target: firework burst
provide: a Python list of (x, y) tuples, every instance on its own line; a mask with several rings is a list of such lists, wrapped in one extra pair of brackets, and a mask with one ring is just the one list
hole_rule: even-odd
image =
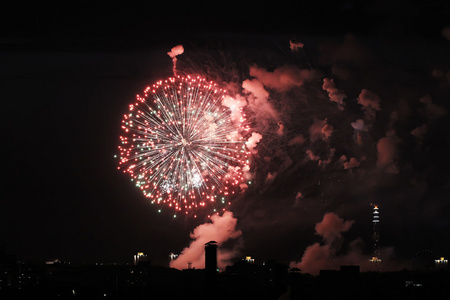
[(146, 89), (143, 96), (137, 95), (136, 101), (129, 105), (129, 112), (123, 116), (122, 127), (124, 134), (120, 137), (121, 143), (119, 147), (120, 159), (118, 168), (129, 174), (132, 180), (153, 203), (164, 204), (178, 211), (186, 210), (186, 215), (189, 210), (212, 206), (216, 210), (220, 206), (224, 210), (230, 203), (228, 197), (236, 193), (244, 179), (244, 172), (249, 169), (249, 152), (245, 145), (244, 137), (250, 129), (245, 123), (245, 116), (239, 107), (237, 114), (233, 107), (223, 105), (224, 101), (230, 103), (230, 97), (213, 82), (206, 81), (203, 77), (176, 76), (157, 83)]

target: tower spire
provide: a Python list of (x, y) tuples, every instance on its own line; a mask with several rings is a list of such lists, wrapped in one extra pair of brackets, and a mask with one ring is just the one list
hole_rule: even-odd
[(380, 235), (379, 231), (380, 221), (379, 206), (376, 204), (371, 203), (372, 208), (373, 206), (372, 219), (373, 231), (372, 235), (373, 249), (372, 253), (372, 257), (369, 261), (373, 264), (375, 270), (380, 271), (381, 269), (381, 256), (380, 239)]

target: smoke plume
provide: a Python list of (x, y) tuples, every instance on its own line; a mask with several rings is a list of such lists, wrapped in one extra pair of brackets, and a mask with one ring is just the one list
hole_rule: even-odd
[(304, 81), (313, 79), (315, 76), (315, 71), (306, 70), (302, 70), (294, 66), (286, 65), (276, 69), (272, 73), (255, 65), (250, 67), (250, 76), (257, 78), (264, 86), (275, 90), (279, 92), (284, 92), (294, 87), (297, 87), (303, 85)]
[[(343, 233), (349, 231), (355, 221), (345, 221), (333, 212), (325, 213), (322, 221), (316, 224), (315, 228), (316, 234), (322, 237), (323, 243), (315, 243), (307, 247), (300, 262), (290, 262), (290, 268), (296, 267), (307, 273), (318, 275), (321, 270), (332, 269), (337, 270), (343, 265), (359, 265), (362, 271), (374, 270), (374, 266), (369, 262), (370, 256), (363, 253), (364, 245), (363, 241), (359, 238), (349, 242), (345, 250), (343, 250)], [(383, 257), (383, 268), (386, 270), (400, 270), (406, 266), (404, 262), (396, 262), (392, 260), (393, 256), (393, 251), (392, 247), (386, 247), (381, 250), (381, 257)]]
[(258, 133), (253, 132), (251, 136), (246, 143), (247, 148), (252, 151), (256, 146), (258, 142), (262, 139), (262, 135)]
[[(344, 212), (359, 223), (364, 211), (372, 200), (396, 199), (396, 204), (409, 211), (408, 216), (418, 216), (412, 205), (404, 206), (400, 199), (405, 191), (401, 188), (414, 190), (413, 184), (422, 187), (421, 192), (409, 197), (424, 204), (421, 198), (425, 193), (430, 205), (442, 200), (432, 198), (441, 192), (428, 193), (429, 186), (425, 180), (434, 169), (444, 184), (449, 181), (440, 162), (448, 157), (437, 145), (447, 144), (448, 134), (443, 128), (449, 122), (441, 118), (447, 114), (450, 83), (444, 74), (450, 74), (442, 65), (424, 65), (421, 57), (399, 60), (410, 48), (392, 49), (391, 45), (377, 45), (372, 53), (372, 43), (348, 34), (340, 42), (336, 40), (309, 41), (283, 43), (287, 50), (278, 61), (276, 52), (255, 50), (256, 55), (249, 55), (247, 61), (242, 57), (241, 49), (237, 49), (235, 60), (218, 61), (225, 68), (220, 77), (234, 94), (223, 99), (223, 104), (230, 108), (233, 120), (238, 120), (245, 114), (251, 129), (246, 145), (252, 154), (250, 168), (243, 173), (251, 183), (241, 183), (242, 196), (232, 203), (243, 230), (250, 228), (256, 232), (275, 231), (289, 240), (293, 231), (308, 226), (327, 210)], [(340, 264), (353, 263), (361, 265), (361, 269), (369, 269), (368, 258), (363, 241), (367, 234), (361, 234), (362, 238), (344, 242), (344, 233), (352, 229), (353, 221), (346, 221), (331, 212), (316, 226), (316, 233), (322, 240), (307, 247), (298, 266), (304, 271), (316, 274), (320, 268), (339, 268)], [(398, 227), (398, 231), (404, 230), (394, 216), (382, 221)], [(432, 152), (436, 160), (430, 168), (424, 168), (425, 162), (429, 163)], [(270, 224), (280, 224), (277, 228), (269, 228), (265, 225), (270, 217)], [(229, 140), (234, 141), (241, 137), (230, 133)], [(427, 70), (429, 78), (424, 80), (422, 69)], [(379, 57), (380, 53), (388, 53), (393, 57)], [(399, 190), (398, 195), (386, 193)], [(430, 74), (431, 69), (441, 69)], [(397, 64), (385, 63), (396, 60)], [(386, 253), (393, 251), (385, 248)]]
[(269, 100), (269, 92), (265, 89), (263, 84), (257, 79), (246, 79), (242, 84), (243, 89), (244, 87), (244, 92), (248, 94), (247, 101), (250, 108), (256, 115), (262, 118), (269, 119), (279, 120), (279, 113), (275, 109), (272, 104)]
[(193, 268), (205, 268), (205, 258), (204, 245), (210, 241), (216, 241), (218, 244), (218, 254), (217, 252), (218, 267), (222, 269), (226, 267), (235, 256), (239, 254), (239, 246), (235, 246), (231, 249), (227, 249), (221, 248), (222, 244), (230, 240), (235, 240), (242, 236), (242, 232), (236, 229), (237, 221), (232, 212), (226, 211), (222, 216), (216, 215), (211, 216), (211, 223), (202, 224), (196, 227), (190, 235), (192, 240), (189, 246), (183, 249), (180, 255), (174, 260), (170, 262), (170, 267), (178, 269), (186, 269), (189, 262)]
[(387, 173), (396, 174), (399, 172), (398, 168), (396, 164), (398, 157), (398, 145), (401, 140), (396, 136), (395, 131), (391, 131), (387, 133), (387, 136), (380, 139), (377, 144), (378, 157), (377, 162), (377, 167), (383, 169)]
[(173, 47), (170, 52), (166, 53), (172, 58), (173, 64), (173, 71), (175, 77), (177, 75), (176, 66), (177, 59), (176, 57), (184, 52), (184, 48), (183, 45), (178, 45), (174, 47)]

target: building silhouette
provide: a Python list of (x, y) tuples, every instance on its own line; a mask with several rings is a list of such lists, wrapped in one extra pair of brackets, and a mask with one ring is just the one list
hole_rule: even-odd
[(435, 265), (436, 269), (447, 269), (448, 265), (448, 260), (443, 257), (439, 257), (441, 258), (435, 260)]
[(205, 244), (205, 269), (207, 273), (216, 273), (217, 271), (217, 242), (213, 241), (211, 241)]
[(148, 260), (147, 255), (142, 252), (138, 252), (135, 256), (134, 254), (134, 265), (138, 265), (140, 263), (149, 261)]
[[(221, 272), (208, 273), (203, 269), (179, 270), (172, 268), (143, 263), (135, 264), (71, 264), (59, 262), (51, 264), (33, 262), (27, 263), (18, 261), (15, 256), (3, 254), (0, 258), (0, 288), (0, 299), (91, 299), (189, 299), (204, 300), (208, 299), (227, 300), (255, 299), (268, 300), (343, 299), (362, 299), (369, 300), (392, 299), (446, 299), (445, 295), (450, 295), (450, 272), (446, 269), (437, 269), (413, 271), (404, 270), (393, 272), (360, 272), (360, 267), (356, 265), (342, 265), (339, 270), (321, 270), (319, 277), (304, 273), (300, 270), (295, 268), (288, 271), (288, 265), (271, 260), (266, 260), (262, 263), (250, 262), (245, 258), (238, 261)], [(217, 244), (213, 241), (205, 245), (206, 258), (217, 257)], [(445, 264), (445, 259), (439, 259), (439, 264)], [(208, 264), (208, 270), (212, 267)]]

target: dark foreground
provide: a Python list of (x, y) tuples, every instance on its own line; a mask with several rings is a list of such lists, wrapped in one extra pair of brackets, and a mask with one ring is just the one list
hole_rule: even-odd
[(340, 270), (323, 270), (319, 276), (304, 274), (298, 269), (288, 270), (287, 266), (274, 262), (268, 262), (262, 265), (253, 264), (242, 261), (230, 267), (226, 271), (218, 273), (192, 269), (183, 271), (142, 263), (136, 266), (124, 265), (76, 265), (60, 263), (48, 264), (2, 264), (0, 272), (0, 299), (29, 299), (41, 297), (45, 299), (95, 299), (99, 298), (104, 299), (382, 299), (446, 299), (450, 292), (450, 274), (448, 270), (442, 270), (386, 272), (369, 272), (359, 273), (359, 266), (342, 266)]

